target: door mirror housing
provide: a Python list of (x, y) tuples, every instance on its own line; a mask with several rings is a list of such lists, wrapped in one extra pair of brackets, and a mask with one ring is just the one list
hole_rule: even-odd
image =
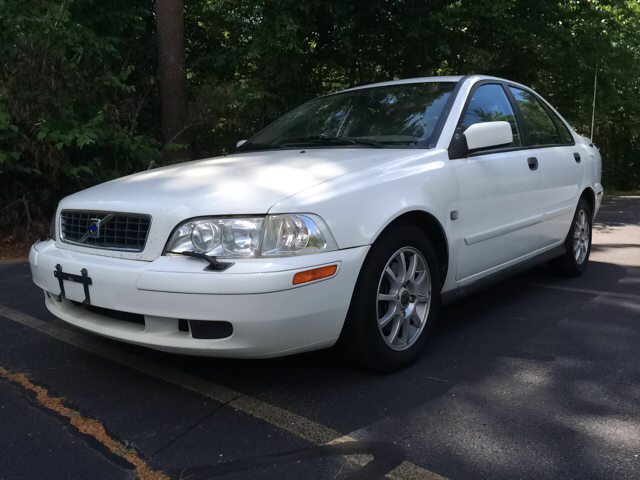
[(513, 142), (513, 136), (511, 126), (507, 121), (497, 121), (495, 122), (486, 122), (474, 124), (467, 128), (463, 134), (466, 139), (468, 148), (470, 151), (488, 148), (496, 148), (502, 146), (507, 146)]
[(236, 143), (236, 148), (238, 148), (242, 146), (242, 145), (246, 143), (247, 140), (241, 140)]
[(513, 143), (513, 135), (511, 125), (505, 121), (496, 121), (494, 122), (483, 122), (474, 124), (470, 126), (462, 133), (458, 130), (454, 136), (449, 151), (451, 159), (464, 157), (471, 153), (482, 150), (506, 147)]

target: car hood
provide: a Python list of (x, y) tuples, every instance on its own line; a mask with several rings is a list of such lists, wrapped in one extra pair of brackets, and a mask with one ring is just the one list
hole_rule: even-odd
[(290, 150), (265, 151), (217, 157), (159, 168), (131, 175), (95, 186), (67, 197), (63, 202), (64, 208), (147, 213), (166, 212), (180, 210), (184, 218), (203, 215), (265, 214), (272, 205), (285, 198), (341, 175), (390, 159), (395, 159), (412, 150), (382, 150), (345, 148), (341, 149)]
[[(142, 213), (152, 215), (152, 226), (149, 238), (156, 236), (165, 240), (178, 223), (191, 217), (222, 215), (266, 214), (272, 206), (286, 198), (324, 182), (357, 170), (415, 154), (415, 150), (409, 149), (348, 148), (293, 150), (276, 150), (244, 153), (189, 162), (142, 172), (95, 186), (67, 197), (60, 202), (59, 210), (66, 209)], [(152, 259), (158, 252), (148, 252), (133, 255), (118, 253), (117, 256), (144, 259)], [(92, 253), (104, 255), (117, 255), (106, 251), (92, 249)], [(86, 250), (86, 247), (73, 247), (65, 244), (65, 248)]]

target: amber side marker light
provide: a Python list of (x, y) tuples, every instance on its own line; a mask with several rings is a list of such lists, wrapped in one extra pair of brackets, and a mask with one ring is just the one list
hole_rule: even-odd
[(321, 267), (306, 271), (300, 272), (295, 274), (293, 278), (293, 285), (296, 285), (313, 281), (332, 276), (336, 273), (337, 269), (337, 265), (331, 265), (329, 266)]

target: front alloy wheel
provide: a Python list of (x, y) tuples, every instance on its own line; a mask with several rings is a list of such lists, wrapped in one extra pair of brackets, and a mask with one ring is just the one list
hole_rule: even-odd
[(361, 269), (354, 291), (348, 314), (337, 345), (348, 358), (363, 367), (384, 372), (397, 370), (415, 361), (426, 342), (430, 331), (434, 325), (439, 305), (441, 287), (438, 262), (433, 246), (423, 230), (411, 224), (397, 224), (388, 228), (371, 247)]
[(379, 331), (384, 341), (391, 349), (399, 351), (405, 350), (415, 343), (424, 328), (429, 311), (431, 290), (431, 278), (425, 257), (413, 247), (404, 247), (397, 251), (387, 263), (380, 278), (378, 286), (377, 313)]

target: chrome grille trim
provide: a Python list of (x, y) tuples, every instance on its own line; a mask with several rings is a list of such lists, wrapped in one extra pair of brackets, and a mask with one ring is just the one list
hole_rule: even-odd
[[(146, 243), (152, 220), (150, 215), (120, 212), (64, 210), (60, 213), (59, 233), (61, 242), (85, 247), (132, 252), (143, 252)], [(98, 236), (89, 236), (89, 229), (93, 220), (106, 220), (98, 226)]]

